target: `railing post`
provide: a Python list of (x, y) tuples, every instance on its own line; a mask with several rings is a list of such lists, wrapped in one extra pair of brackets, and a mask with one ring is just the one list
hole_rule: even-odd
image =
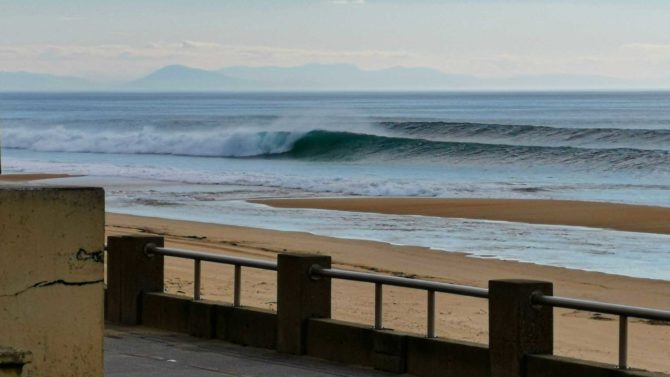
[(201, 260), (196, 259), (195, 261), (194, 259), (194, 290), (193, 297), (195, 301), (197, 301), (201, 299)]
[(375, 287), (374, 304), (375, 308), (374, 311), (374, 329), (379, 330), (383, 330), (383, 285), (380, 283), (375, 283)]
[(628, 336), (628, 317), (623, 315), (619, 316), (619, 342), (618, 369), (628, 369), (627, 360)]
[(552, 283), (548, 282), (525, 280), (491, 280), (489, 284), (489, 338), (491, 377), (521, 377), (525, 375), (525, 354), (553, 354), (553, 308), (545, 306), (532, 306), (531, 297), (534, 293), (541, 293), (545, 295), (553, 295), (553, 288)]
[(278, 258), (277, 283), (277, 351), (295, 354), (305, 354), (305, 345), (307, 324), (306, 320), (310, 318), (331, 318), (331, 285), (330, 278), (323, 277), (315, 279), (310, 276), (310, 268), (316, 264), (323, 268), (330, 268), (332, 259), (328, 256), (314, 255), (280, 254)]
[(435, 291), (429, 290), (427, 293), (427, 330), (426, 334), (427, 338), (436, 338), (435, 325)]
[(235, 265), (234, 268), (234, 279), (233, 286), (234, 284), (233, 299), (233, 306), (238, 307), (242, 306), (241, 305), (241, 266), (239, 265)]
[(163, 247), (163, 237), (138, 235), (136, 236), (108, 236), (107, 247), (107, 293), (105, 316), (107, 320), (118, 323), (135, 325), (141, 323), (140, 303), (142, 292), (163, 292), (163, 255), (147, 256), (144, 251), (145, 245), (152, 243), (159, 247)]

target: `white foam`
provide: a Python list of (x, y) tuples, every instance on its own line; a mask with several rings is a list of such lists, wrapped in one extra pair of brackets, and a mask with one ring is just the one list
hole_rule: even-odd
[(16, 171), (26, 171), (57, 172), (76, 175), (109, 176), (195, 184), (213, 184), (252, 187), (271, 187), (323, 193), (374, 196), (419, 196), (426, 197), (439, 196), (446, 193), (444, 185), (438, 182), (428, 182), (420, 183), (410, 179), (403, 179), (371, 177), (367, 178), (339, 176), (325, 177), (318, 177), (302, 174), (286, 174), (286, 172), (264, 173), (237, 170), (212, 172), (211, 171), (140, 165), (124, 165), (97, 163), (72, 163), (9, 159), (5, 161), (6, 169)]
[(301, 131), (266, 131), (214, 130), (180, 131), (162, 132), (152, 127), (145, 127), (134, 130), (112, 131), (113, 130), (96, 131), (89, 129), (75, 129), (58, 126), (40, 130), (22, 127), (4, 129), (4, 148), (52, 152), (83, 152), (133, 154), (154, 154), (227, 157), (243, 157), (283, 153), (289, 151), (297, 140), (305, 134)]
[(49, 152), (77, 152), (123, 154), (155, 154), (212, 157), (248, 157), (283, 153), (289, 151), (297, 140), (311, 131), (319, 130), (330, 131), (342, 131), (385, 135), (384, 129), (374, 126), (365, 119), (342, 118), (342, 114), (325, 112), (316, 109), (312, 111), (305, 111), (300, 115), (288, 115), (280, 117), (267, 124), (248, 122), (244, 124), (221, 124), (214, 127), (181, 127), (177, 129), (163, 129), (151, 126), (139, 127), (97, 127), (93, 124), (88, 124), (84, 127), (54, 125), (47, 127), (24, 126), (4, 127), (2, 136), (4, 148)]

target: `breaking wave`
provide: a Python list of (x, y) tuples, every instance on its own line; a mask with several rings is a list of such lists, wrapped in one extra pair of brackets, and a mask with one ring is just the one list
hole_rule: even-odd
[(494, 165), (510, 163), (532, 165), (537, 164), (571, 166), (609, 170), (637, 170), (670, 171), (670, 130), (592, 129), (578, 129), (462, 123), (429, 122), (382, 122), (364, 132), (309, 129), (290, 131), (227, 129), (172, 130), (168, 132), (152, 127), (136, 129), (95, 131), (90, 128), (67, 128), (60, 126), (40, 130), (23, 127), (5, 129), (4, 135), (4, 148), (25, 149), (33, 151), (177, 155), (211, 157), (230, 157), (283, 158), (327, 161), (402, 161)]

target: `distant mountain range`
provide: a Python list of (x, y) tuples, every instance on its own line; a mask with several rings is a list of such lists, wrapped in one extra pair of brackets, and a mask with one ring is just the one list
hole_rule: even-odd
[(161, 68), (139, 79), (123, 83), (99, 83), (80, 78), (21, 72), (0, 72), (0, 91), (151, 91), (291, 91), (336, 90), (340, 91), (385, 90), (454, 90), (495, 89), (538, 90), (596, 89), (651, 89), (670, 88), (670, 79), (644, 82), (635, 82), (601, 76), (545, 75), (504, 78), (479, 78), (474, 76), (446, 74), (430, 68), (414, 68), (396, 67), (378, 70), (363, 70), (350, 64), (310, 64), (294, 67), (251, 67), (241, 66), (224, 68), (219, 70), (204, 70), (181, 65), (172, 65)]

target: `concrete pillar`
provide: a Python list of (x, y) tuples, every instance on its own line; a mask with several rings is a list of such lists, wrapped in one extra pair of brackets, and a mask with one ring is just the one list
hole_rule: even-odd
[(331, 283), (329, 278), (311, 279), (309, 271), (313, 265), (318, 265), (324, 268), (331, 268), (331, 256), (287, 254), (279, 254), (278, 259), (277, 284), (277, 347), (278, 351), (295, 354), (305, 354), (307, 318), (331, 318)]
[(491, 280), (489, 284), (489, 337), (491, 377), (520, 377), (525, 375), (524, 360), (524, 354), (553, 354), (553, 311), (551, 307), (531, 305), (531, 295), (537, 291), (547, 295), (553, 295), (553, 284), (549, 282), (522, 280)]
[(107, 244), (107, 296), (106, 319), (112, 322), (132, 325), (141, 324), (141, 296), (143, 292), (163, 292), (164, 263), (162, 255), (147, 256), (144, 251), (144, 247), (151, 242), (161, 248), (164, 244), (164, 237), (137, 235), (131, 236), (109, 236)]
[(28, 361), (27, 352), (31, 353), (33, 362), (23, 365), (23, 376), (103, 376), (103, 308), (104, 268), (103, 258), (104, 234), (104, 190), (97, 188), (0, 186), (0, 347), (9, 347), (15, 351), (0, 351), (0, 365), (7, 359), (21, 362)]

